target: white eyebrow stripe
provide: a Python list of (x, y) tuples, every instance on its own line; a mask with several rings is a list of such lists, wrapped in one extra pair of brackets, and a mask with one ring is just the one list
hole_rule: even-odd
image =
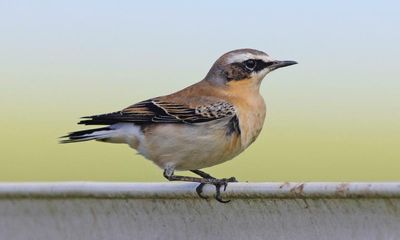
[(236, 62), (241, 62), (245, 61), (249, 59), (254, 59), (255, 57), (255, 55), (248, 53), (241, 53), (239, 54), (235, 54), (228, 57), (227, 62), (229, 64)]
[(227, 58), (227, 64), (230, 64), (236, 62), (242, 62), (251, 59), (260, 59), (266, 62), (274, 61), (274, 59), (269, 56), (265, 55), (256, 55), (249, 53), (242, 53), (238, 54), (232, 55)]

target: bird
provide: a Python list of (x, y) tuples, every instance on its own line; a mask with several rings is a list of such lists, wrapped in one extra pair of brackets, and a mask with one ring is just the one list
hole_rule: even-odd
[[(253, 49), (248, 48), (234, 50), (226, 53), (219, 57), (202, 80), (181, 90), (171, 94), (152, 98), (139, 102), (119, 111), (103, 114), (82, 117), (78, 124), (101, 126), (97, 128), (71, 132), (61, 138), (60, 143), (71, 143), (95, 140), (102, 142), (127, 144), (141, 155), (150, 160), (163, 170), (163, 176), (170, 181), (183, 181), (200, 183), (195, 189), (199, 197), (208, 199), (203, 194), (203, 187), (207, 184), (215, 185), (216, 190), (215, 199), (220, 202), (230, 202), (221, 198), (221, 188), (225, 191), (228, 183), (237, 182), (235, 177), (217, 179), (200, 169), (223, 163), (236, 157), (253, 143), (261, 132), (266, 116), (266, 106), (263, 98), (260, 93), (260, 85), (265, 76), (276, 69), (296, 64), (296, 61), (282, 61), (276, 60), (264, 52)], [(175, 171), (190, 171), (200, 177), (175, 175)]]

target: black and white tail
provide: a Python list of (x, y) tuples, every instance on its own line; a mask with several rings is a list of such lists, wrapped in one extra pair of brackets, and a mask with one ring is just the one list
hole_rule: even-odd
[(115, 130), (116, 129), (112, 129), (109, 127), (105, 127), (101, 128), (91, 129), (79, 131), (68, 133), (70, 134), (61, 137), (61, 138), (65, 138), (59, 142), (61, 143), (70, 143), (87, 141), (94, 140), (104, 140), (110, 137), (114, 134)]

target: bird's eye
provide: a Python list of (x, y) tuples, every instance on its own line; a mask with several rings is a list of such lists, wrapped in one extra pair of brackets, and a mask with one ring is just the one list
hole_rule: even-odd
[(256, 61), (255, 61), (251, 59), (250, 60), (246, 60), (244, 63), (245, 67), (250, 70), (254, 70), (256, 66)]

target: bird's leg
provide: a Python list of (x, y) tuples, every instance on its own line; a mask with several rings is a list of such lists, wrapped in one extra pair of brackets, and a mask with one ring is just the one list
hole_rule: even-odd
[[(231, 200), (225, 200), (221, 199), (220, 190), (223, 185), (225, 191), (227, 186), (229, 182), (237, 182), (236, 178), (234, 177), (219, 179), (217, 179), (206, 173), (200, 170), (192, 170), (190, 171), (204, 178), (211, 180), (209, 184), (213, 184), (216, 188), (216, 197), (215, 195), (216, 200), (220, 202), (225, 203), (229, 202)], [(206, 199), (208, 198), (202, 195), (203, 189), (206, 183), (200, 183), (196, 189), (196, 191), (200, 198)]]
[(228, 179), (225, 178), (221, 179), (217, 179), (206, 173), (202, 171), (198, 170), (190, 170), (194, 173), (198, 175), (204, 177), (202, 178), (183, 176), (174, 175), (174, 169), (172, 168), (166, 168), (164, 171), (164, 177), (168, 179), (170, 181), (179, 181), (196, 182), (200, 183), (198, 187), (197, 186), (196, 191), (201, 198), (207, 199), (206, 197), (201, 194), (203, 188), (205, 184), (211, 184), (215, 186), (216, 188), (216, 194), (215, 199), (220, 202), (225, 203), (229, 202), (229, 200), (227, 201), (222, 199), (220, 191), (221, 187), (224, 187), (225, 192), (228, 182), (237, 182), (235, 178), (233, 177), (232, 177)]
[(174, 175), (174, 169), (170, 168), (166, 168), (163, 173), (164, 177), (170, 181), (182, 181), (193, 182), (204, 183), (208, 183), (208, 179), (204, 178), (191, 177), (187, 176), (182, 176)]
[(220, 180), (225, 180), (227, 182), (238, 182), (235, 177), (225, 178), (221, 179), (217, 179), (214, 177), (200, 170), (189, 170), (192, 172), (202, 177), (207, 179)]

